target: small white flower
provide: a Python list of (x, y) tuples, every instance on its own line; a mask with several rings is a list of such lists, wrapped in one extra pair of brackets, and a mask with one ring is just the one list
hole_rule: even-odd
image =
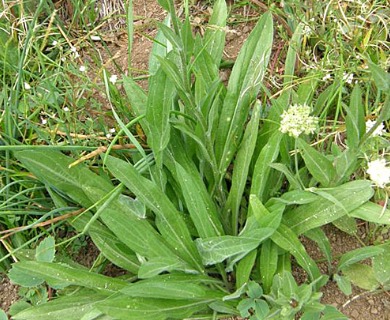
[(390, 167), (386, 167), (386, 159), (382, 158), (369, 162), (368, 163), (368, 168), (366, 172), (370, 175), (370, 180), (374, 182), (379, 188), (383, 188), (387, 185), (386, 184), (390, 183)]
[(77, 53), (77, 51), (76, 47), (72, 46), (70, 49), (71, 52), (76, 53)]
[(111, 133), (107, 133), (106, 136), (107, 139), (109, 139), (113, 136), (112, 135)]
[(56, 46), (58, 43), (58, 41), (54, 40), (52, 42), (52, 46)]
[(313, 31), (311, 27), (309, 25), (305, 25), (302, 30), (302, 34), (306, 36), (310, 36), (311, 35)]
[(322, 79), (322, 81), (326, 81), (330, 79), (331, 79), (331, 74), (327, 73), (329, 74), (326, 74)]
[(41, 118), (41, 123), (42, 125), (46, 125), (47, 123), (47, 119), (43, 118)]
[(115, 133), (116, 131), (116, 129), (114, 128), (110, 128), (109, 131), (111, 133)]
[(281, 117), (280, 128), (279, 130), (283, 133), (287, 133), (297, 139), (302, 133), (309, 134), (314, 133), (317, 128), (318, 122), (318, 118), (310, 115), (311, 110), (310, 106), (305, 104), (301, 105), (295, 104), (289, 107), (287, 111), (284, 111)]
[(24, 82), (24, 86), (25, 90), (30, 90), (31, 88), (32, 87), (28, 84), (30, 83)]
[(351, 84), (353, 80), (354, 76), (354, 74), (353, 73), (349, 74), (348, 75), (345, 71), (343, 74), (343, 81), (344, 81), (349, 84)]
[(113, 84), (115, 84), (117, 82), (118, 78), (118, 76), (116, 75), (111, 75), (109, 79), (109, 81)]
[(86, 71), (86, 67), (82, 65), (81, 67), (80, 65), (79, 71), (81, 72), (85, 72)]
[(68, 112), (71, 110), (67, 107), (64, 107), (63, 110), (64, 112)]
[[(372, 134), (372, 137), (378, 136), (382, 136), (385, 131), (384, 129), (385, 129), (383, 122), (382, 123), (381, 122), (377, 128), (376, 128)], [(370, 131), (373, 126), (374, 126), (376, 122), (369, 119), (369, 120), (366, 121), (366, 133)]]

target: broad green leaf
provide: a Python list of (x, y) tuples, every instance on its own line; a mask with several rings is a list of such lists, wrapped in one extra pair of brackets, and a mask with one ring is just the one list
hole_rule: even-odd
[[(122, 289), (127, 285), (126, 281), (121, 280), (90, 272), (79, 268), (75, 268), (68, 265), (56, 263), (31, 261), (22, 261), (13, 265), (13, 266), (10, 272), (10, 277), (12, 280), (12, 274), (21, 273), (30, 274), (30, 277), (43, 279), (45, 281), (54, 288), (62, 288), (71, 285), (77, 285), (106, 292), (115, 292)], [(23, 283), (19, 283), (17, 284), (24, 285)]]
[(186, 300), (184, 296), (182, 300), (158, 299), (136, 298), (128, 297), (124, 295), (118, 295), (96, 304), (97, 309), (111, 316), (116, 319), (131, 319), (154, 320), (177, 319), (184, 319), (189, 317), (194, 313), (202, 310), (207, 309), (207, 305), (218, 299), (199, 300)]
[(18, 266), (17, 265), (16, 263), (8, 272), (8, 276), (12, 283), (17, 284), (24, 287), (36, 287), (43, 283), (46, 280), (42, 277), (41, 277), (34, 275), (28, 270), (21, 269), (14, 266)]
[(373, 257), (372, 262), (374, 273), (377, 280), (386, 288), (390, 288), (390, 246), (388, 242), (386, 245), (381, 246), (384, 250), (384, 252), (380, 254)]
[(315, 228), (317, 229), (312, 229), (305, 232), (304, 235), (308, 238), (315, 242), (323, 253), (324, 254), (329, 266), (331, 266), (332, 258), (331, 246), (328, 238), (323, 230), (319, 228)]
[(325, 187), (329, 185), (336, 173), (332, 163), (326, 156), (321, 153), (313, 148), (302, 139), (298, 138), (298, 147), (303, 150), (302, 156), (305, 162), (307, 168), (313, 177)]
[(326, 305), (322, 313), (323, 314), (321, 318), (321, 320), (348, 320), (349, 318), (342, 313), (335, 307), (330, 305)]
[(356, 209), (348, 213), (349, 216), (356, 218), (361, 219), (365, 221), (371, 222), (379, 224), (386, 224), (386, 225), (390, 224), (390, 210), (383, 207), (370, 201), (365, 203)]
[(352, 288), (351, 283), (346, 277), (335, 274), (334, 277), (333, 277), (341, 291), (346, 295), (350, 295), (352, 292)]
[(292, 189), (296, 189), (298, 190), (302, 188), (298, 180), (288, 168), (285, 164), (281, 163), (271, 163), (269, 166), (274, 169), (278, 171), (283, 173), (287, 179)]
[(138, 277), (142, 279), (151, 278), (163, 272), (180, 271), (189, 272), (193, 273), (198, 271), (197, 270), (193, 270), (188, 264), (183, 261), (174, 258), (163, 256), (160, 257), (150, 258), (139, 267)]
[(356, 151), (349, 148), (345, 149), (340, 155), (336, 157), (334, 161), (334, 165), (336, 170), (336, 175), (334, 179), (336, 185), (343, 183), (349, 180), (351, 174), (356, 170), (358, 163), (358, 159)]
[[(137, 274), (140, 263), (135, 254), (106, 227), (98, 221), (96, 221), (89, 227), (88, 233), (94, 243), (102, 254), (109, 260), (116, 265), (135, 274)], [(81, 232), (92, 216), (84, 214), (70, 221), (71, 225)]]
[(54, 260), (55, 252), (55, 239), (51, 236), (50, 236), (41, 241), (41, 242), (37, 247), (36, 249), (35, 258), (37, 261), (46, 262), (51, 262)]
[(260, 110), (259, 109), (260, 106), (256, 104), (251, 119), (246, 128), (242, 142), (238, 150), (234, 164), (232, 180), (232, 184), (229, 193), (224, 210), (224, 215), (228, 217), (231, 216), (230, 227), (231, 225), (232, 234), (235, 235), (238, 233), (238, 218), (240, 206), (248, 178), (249, 167), (252, 160), (253, 153), (256, 145), (259, 123)]
[(236, 270), (236, 288), (239, 288), (249, 281), (252, 269), (253, 269), (257, 255), (257, 250), (254, 250), (249, 253), (242, 259), (238, 262)]
[(347, 144), (350, 149), (358, 148), (361, 139), (365, 133), (365, 122), (364, 107), (362, 101), (362, 93), (359, 85), (355, 85), (355, 86), (351, 94), (351, 98), (349, 108), (347, 108), (346, 124), (347, 134)]
[(375, 277), (374, 271), (370, 266), (363, 264), (355, 263), (344, 268), (343, 273), (348, 280), (349, 280), (354, 284), (366, 290), (372, 291), (379, 287), (380, 284)]
[(219, 163), (219, 173), (223, 177), (235, 154), (241, 139), (243, 132), (243, 128), (247, 119), (250, 106), (255, 100), (261, 85), (261, 83), (266, 71), (271, 51), (273, 36), (273, 23), (271, 14), (268, 12), (261, 17), (241, 49), (233, 68), (229, 81), (227, 92), (221, 112), (221, 117), (219, 122), (215, 145), (216, 157)]
[(280, 247), (289, 252), (294, 256), (300, 266), (304, 268), (307, 273), (312, 281), (320, 277), (321, 273), (318, 267), (315, 262), (307, 253), (304, 247), (295, 233), (288, 227), (284, 224), (281, 224), (271, 237), (272, 241), (276, 243)]
[(246, 254), (258, 247), (260, 243), (272, 235), (275, 229), (267, 228), (259, 228), (248, 232), (243, 236), (224, 236), (202, 239), (200, 238), (196, 239), (196, 244), (200, 254), (201, 254), (202, 260), (205, 265), (210, 265), (219, 263), (230, 257), (241, 254)]
[(207, 238), (215, 236), (219, 236), (223, 234), (223, 228), (218, 218), (216, 206), (211, 199), (203, 182), (199, 175), (192, 175), (188, 172), (178, 163), (176, 163), (176, 171), (179, 183), (188, 209), (192, 220), (201, 238)]
[(157, 217), (156, 224), (159, 230), (168, 243), (172, 246), (176, 254), (182, 258), (197, 270), (204, 270), (200, 262), (200, 258), (192, 241), (192, 239), (187, 227), (181, 215), (166, 195), (151, 181), (141, 176), (132, 165), (122, 160), (112, 157), (108, 157), (106, 164), (111, 173), (127, 186), (126, 187), (136, 195), (138, 199), (155, 212)]
[(337, 268), (337, 270), (343, 270), (347, 267), (355, 263), (368, 258), (371, 258), (380, 254), (384, 252), (383, 248), (375, 246), (367, 246), (350, 251), (342, 255), (339, 261)]
[(8, 317), (6, 313), (1, 309), (0, 310), (0, 320), (8, 320)]
[(219, 66), (222, 58), (223, 52), (225, 45), (225, 29), (227, 17), (227, 6), (225, 0), (218, 0), (214, 2), (213, 11), (206, 29), (203, 42), (205, 47), (205, 50), (209, 53), (213, 60), (215, 65)]
[[(164, 58), (167, 54), (172, 48), (171, 44), (169, 42), (164, 34), (161, 29), (158, 29), (157, 35), (154, 39), (154, 41), (149, 60), (149, 73), (150, 75), (154, 75), (157, 71), (160, 65), (159, 60), (156, 58), (159, 57)], [(170, 16), (167, 16), (162, 23), (168, 27), (170, 26), (170, 20), (171, 22)], [(126, 85), (125, 88), (126, 90)]]
[(203, 281), (211, 283), (219, 283), (213, 279), (196, 275), (176, 274), (163, 275), (154, 277), (150, 279), (140, 281), (130, 284), (120, 291), (130, 297), (154, 298), (163, 299), (181, 300), (184, 298), (191, 300), (197, 300), (215, 298), (221, 298), (225, 294), (221, 291), (215, 291), (202, 284)]
[(368, 64), (374, 80), (375, 84), (379, 89), (384, 91), (385, 92), (389, 92), (390, 88), (390, 74), (372, 62), (369, 62)]
[(342, 206), (320, 196), (317, 201), (302, 205), (286, 213), (283, 219), (284, 223), (289, 226), (295, 233), (300, 234), (308, 230), (316, 228), (331, 222), (358, 208), (366, 202), (372, 197), (374, 192), (369, 181), (358, 180), (349, 182), (337, 187), (329, 189), (320, 189), (322, 193), (327, 193), (338, 202), (342, 204)]
[[(13, 316), (12, 319), (19, 320), (51, 320), (55, 319), (78, 320), (82, 319), (83, 316), (94, 310), (94, 304), (100, 301), (104, 301), (109, 296), (99, 292), (82, 290), (71, 295), (58, 298), (46, 303), (26, 309)], [(108, 320), (113, 318), (105, 317), (101, 319)]]
[(175, 91), (174, 86), (162, 69), (159, 69), (154, 76), (149, 79), (149, 92), (147, 102), (146, 119), (148, 123), (148, 128), (149, 132), (147, 136), (149, 145), (153, 151), (158, 165), (161, 166), (162, 156), (162, 152), (166, 147), (169, 141), (170, 135), (170, 127), (169, 120), (170, 112), (173, 107), (173, 99)]
[(130, 107), (135, 116), (139, 116), (144, 115), (146, 114), (147, 96), (145, 92), (143, 90), (132, 78), (128, 76), (124, 76), (123, 79), (123, 85), (128, 98), (130, 103)]
[(278, 201), (282, 201), (288, 205), (297, 205), (308, 204), (313, 202), (319, 199), (317, 195), (312, 192), (307, 191), (303, 190), (295, 190), (284, 193), (280, 198), (275, 199)]
[[(75, 160), (55, 151), (26, 150), (15, 153), (16, 157), (36, 176), (42, 181), (65, 194), (86, 208), (103, 199), (114, 189), (113, 185), (103, 178), (97, 175), (82, 165), (75, 166), (71, 168), (68, 166)], [(140, 219), (136, 213), (132, 213), (131, 208), (127, 206), (119, 200), (118, 200), (103, 211), (100, 216), (104, 223), (118, 238), (122, 242), (134, 251), (146, 257), (157, 256), (176, 256), (171, 249), (169, 249), (164, 240), (150, 224), (146, 219)]]
[(353, 235), (357, 233), (357, 223), (355, 219), (347, 215), (345, 215), (334, 221), (333, 220), (332, 224), (342, 231), (348, 234)]
[(261, 278), (263, 287), (265, 292), (268, 293), (271, 288), (274, 276), (277, 270), (278, 258), (278, 247), (275, 243), (270, 240), (266, 240), (262, 245), (260, 253), (259, 265)]
[(269, 199), (264, 199), (264, 190), (268, 187), (267, 182), (271, 169), (270, 164), (275, 161), (279, 153), (279, 146), (283, 135), (280, 131), (276, 131), (271, 137), (267, 143), (262, 149), (258, 158), (256, 161), (252, 178), (251, 194), (257, 195), (261, 201), (265, 201)]

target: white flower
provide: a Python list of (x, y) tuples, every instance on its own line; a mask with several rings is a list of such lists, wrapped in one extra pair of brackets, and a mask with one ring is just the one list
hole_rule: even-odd
[[(385, 131), (383, 121), (382, 124), (381, 122), (377, 128), (376, 128), (372, 134), (373, 137), (378, 136), (382, 136)], [(374, 126), (376, 122), (369, 119), (369, 120), (366, 121), (366, 133), (370, 131), (373, 126)]]
[(390, 183), (390, 167), (386, 167), (386, 161), (383, 157), (382, 159), (378, 159), (370, 162), (368, 162), (368, 168), (366, 172), (370, 175), (370, 180), (374, 182), (379, 188), (383, 188), (387, 185), (386, 184)]
[(77, 51), (76, 47), (72, 46), (70, 49), (71, 52), (76, 53), (77, 53)]
[(68, 112), (71, 110), (67, 107), (64, 107), (63, 110), (64, 112)]
[(47, 119), (43, 118), (41, 118), (41, 124), (43, 125), (47, 124)]
[(306, 36), (310, 36), (311, 35), (313, 30), (312, 29), (309, 25), (305, 25), (302, 30), (302, 34)]
[(52, 46), (56, 46), (58, 43), (58, 41), (54, 40), (52, 42)]
[(317, 128), (318, 122), (318, 117), (310, 116), (311, 108), (305, 104), (301, 105), (295, 104), (289, 107), (287, 111), (284, 111), (281, 117), (280, 127), (280, 131), (296, 138), (303, 133), (307, 134), (314, 133)]
[(28, 84), (30, 83), (24, 82), (24, 86), (25, 90), (30, 90), (31, 88), (32, 87)]
[(343, 81), (344, 81), (349, 84), (351, 84), (353, 80), (354, 75), (353, 73), (349, 74), (348, 74), (344, 72), (343, 75)]
[(118, 76), (116, 75), (111, 75), (109, 79), (109, 81), (113, 84), (115, 84), (117, 82), (118, 78)]
[(329, 74), (326, 74), (322, 79), (322, 81), (326, 81), (330, 79), (331, 79), (331, 74), (327, 73)]
[(110, 128), (109, 131), (111, 133), (115, 133), (116, 131), (116, 129), (114, 128)]
[(80, 65), (79, 71), (81, 72), (85, 72), (86, 71), (86, 67), (82, 65), (81, 67)]
[(106, 136), (107, 139), (109, 139), (113, 136), (109, 133), (107, 133)]

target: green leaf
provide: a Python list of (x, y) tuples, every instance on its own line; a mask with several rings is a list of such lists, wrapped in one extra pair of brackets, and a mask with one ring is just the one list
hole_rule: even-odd
[(307, 191), (303, 190), (294, 190), (285, 193), (279, 198), (277, 198), (277, 201), (281, 201), (287, 204), (288, 205), (295, 205), (308, 204), (313, 202), (319, 199), (317, 195), (312, 192)]
[(334, 279), (336, 282), (341, 291), (346, 295), (350, 295), (352, 292), (352, 288), (351, 283), (346, 277), (335, 274), (334, 277)]
[(8, 320), (8, 317), (6, 313), (1, 309), (0, 310), (0, 320)]
[(329, 266), (331, 266), (332, 258), (331, 246), (328, 238), (323, 230), (319, 228), (315, 228), (317, 229), (312, 229), (305, 232), (304, 235), (313, 241), (315, 241), (318, 246), (324, 254), (327, 260)]
[[(60, 297), (49, 302), (33, 307), (24, 310), (13, 316), (13, 319), (18, 320), (51, 320), (56, 319), (79, 320), (86, 314), (94, 310), (94, 305), (96, 302), (105, 300), (108, 296), (98, 292), (82, 290), (82, 291), (73, 293), (72, 295)], [(113, 318), (103, 318), (101, 319), (108, 320)]]
[(246, 233), (245, 236), (224, 236), (202, 239), (200, 238), (196, 239), (196, 245), (202, 257), (202, 260), (205, 265), (212, 265), (221, 262), (230, 257), (242, 254), (246, 254), (258, 247), (260, 243), (269, 237), (274, 231), (274, 229), (268, 228), (259, 228)]
[(173, 84), (162, 69), (159, 69), (154, 76), (149, 79), (149, 91), (147, 103), (146, 117), (149, 131), (147, 136), (149, 145), (153, 151), (158, 165), (161, 165), (162, 157), (161, 152), (165, 149), (168, 144), (170, 136), (170, 126), (169, 122), (170, 112), (173, 107), (173, 100), (175, 89)]
[(377, 289), (380, 284), (376, 279), (373, 269), (369, 266), (364, 264), (360, 264), (356, 263), (348, 266), (343, 269), (343, 273), (347, 279), (351, 281), (354, 284), (358, 286), (363, 289), (371, 291)]
[(136, 298), (128, 297), (124, 295), (119, 295), (109, 298), (96, 304), (97, 309), (111, 316), (116, 319), (131, 319), (154, 320), (177, 319), (184, 319), (189, 317), (196, 312), (206, 309), (208, 304), (216, 300), (217, 299), (199, 300), (181, 300), (159, 299)]
[(385, 92), (389, 92), (390, 88), (390, 74), (369, 60), (368, 64), (376, 85), (379, 89), (384, 91)]
[(170, 244), (177, 255), (181, 257), (193, 267), (197, 270), (203, 270), (200, 259), (187, 227), (181, 215), (169, 199), (158, 186), (151, 181), (141, 176), (132, 165), (122, 160), (112, 157), (108, 157), (106, 165), (112, 174), (125, 184), (128, 189), (134, 193), (141, 202), (154, 211), (157, 217), (156, 224), (159, 230), (168, 243)]
[(12, 283), (17, 284), (23, 287), (36, 287), (44, 282), (44, 278), (32, 274), (27, 270), (21, 269), (17, 267), (19, 265), (15, 263), (8, 273), (8, 276)]
[(298, 147), (303, 150), (302, 156), (305, 162), (307, 168), (313, 177), (325, 187), (329, 185), (336, 173), (332, 163), (328, 158), (305, 142), (303, 139), (298, 138)]
[[(171, 49), (171, 45), (164, 34), (161, 29), (158, 29), (157, 35), (154, 39), (154, 41), (149, 60), (149, 73), (150, 75), (154, 75), (157, 71), (160, 65), (160, 61), (156, 58), (159, 57), (164, 58)], [(162, 23), (168, 27), (170, 26), (171, 19), (170, 16), (167, 16)], [(124, 84), (125, 86), (125, 82), (124, 80)], [(126, 90), (126, 85), (125, 88)]]
[(222, 58), (223, 52), (225, 45), (225, 29), (227, 17), (227, 6), (225, 0), (218, 0), (214, 2), (213, 11), (204, 35), (203, 41), (206, 51), (209, 53), (213, 60), (215, 65), (219, 66)]
[(219, 220), (216, 207), (209, 195), (207, 190), (202, 180), (198, 174), (195, 175), (188, 172), (178, 163), (176, 163), (176, 171), (178, 179), (184, 199), (192, 220), (201, 238), (205, 238), (222, 235), (224, 233), (221, 222)]
[(275, 273), (276, 274), (278, 262), (278, 246), (274, 242), (270, 240), (266, 240), (263, 244), (261, 248), (259, 264), (260, 270), (260, 274), (264, 290), (267, 294), (270, 291), (272, 284)]
[(278, 246), (291, 253), (295, 258), (300, 266), (302, 266), (308, 274), (312, 281), (320, 277), (321, 273), (315, 262), (307, 253), (304, 247), (297, 236), (290, 228), (283, 224), (281, 224), (271, 238)]
[(292, 189), (296, 189), (298, 190), (302, 188), (298, 180), (288, 168), (285, 164), (279, 163), (271, 163), (269, 166), (274, 169), (278, 171), (283, 173), (289, 182)]
[(353, 235), (357, 233), (357, 223), (355, 219), (347, 215), (345, 215), (334, 221), (333, 220), (332, 224), (342, 231), (348, 234)]
[(359, 85), (355, 85), (355, 86), (351, 94), (351, 99), (350, 103), (349, 108), (347, 108), (346, 124), (347, 134), (347, 144), (350, 149), (358, 148), (361, 139), (365, 133), (365, 122), (364, 107), (362, 103), (362, 93)]
[(283, 135), (280, 131), (276, 131), (271, 137), (267, 143), (262, 149), (258, 158), (256, 161), (252, 178), (251, 194), (257, 195), (262, 202), (267, 201), (264, 196), (265, 190), (268, 186), (267, 183), (271, 168), (270, 164), (275, 161), (279, 153), (279, 146)]
[(336, 307), (328, 305), (326, 305), (325, 308), (322, 313), (323, 313), (321, 320), (348, 320), (349, 318), (340, 312)]
[(342, 270), (348, 266), (365, 259), (373, 257), (380, 254), (384, 251), (381, 247), (373, 246), (367, 246), (350, 251), (342, 255), (339, 261), (338, 265), (337, 270)]
[(202, 284), (202, 281), (212, 283), (219, 283), (213, 279), (197, 275), (175, 274), (170, 275), (162, 275), (154, 277), (150, 279), (140, 281), (130, 284), (120, 291), (130, 297), (155, 298), (178, 300), (185, 298), (189, 300), (197, 300), (217, 298), (222, 298), (224, 294), (222, 291), (215, 291)]
[(271, 52), (273, 37), (273, 23), (271, 14), (268, 12), (261, 17), (253, 30), (242, 47), (234, 65), (229, 81), (227, 92), (224, 102), (218, 127), (215, 146), (216, 157), (219, 163), (219, 173), (223, 177), (235, 154), (242, 136), (244, 126), (248, 116), (249, 109), (255, 100), (261, 85), (262, 80), (265, 74)]
[(347, 149), (343, 151), (340, 155), (336, 157), (334, 161), (334, 165), (336, 170), (336, 175), (334, 178), (335, 184), (337, 185), (341, 183), (345, 182), (349, 180), (351, 174), (357, 169), (358, 161), (357, 151), (353, 150), (354, 149), (347, 148)]
[(240, 146), (238, 150), (234, 164), (232, 180), (232, 183), (226, 203), (224, 208), (225, 216), (229, 217), (229, 213), (231, 216), (231, 224), (232, 234), (235, 235), (238, 233), (238, 220), (239, 210), (243, 195), (247, 182), (249, 169), (256, 144), (259, 125), (260, 110), (259, 109), (260, 106), (256, 104), (251, 119), (246, 128), (244, 136)]
[(35, 258), (37, 261), (47, 262), (51, 262), (54, 260), (55, 254), (55, 239), (51, 236), (50, 236), (41, 241), (41, 242), (37, 247), (36, 249)]
[(374, 273), (376, 278), (385, 288), (389, 288), (390, 286), (390, 247), (389, 243), (385, 244), (387, 245), (381, 246), (384, 250), (384, 252), (380, 254), (373, 257), (372, 262)]
[(151, 258), (140, 266), (138, 274), (138, 278), (144, 279), (153, 277), (163, 272), (179, 271), (192, 272), (192, 273), (197, 271), (192, 269), (189, 265), (183, 261), (176, 259), (178, 258), (174, 258), (163, 256), (159, 257)]
[[(127, 285), (126, 281), (121, 280), (90, 272), (79, 268), (75, 268), (68, 265), (56, 263), (31, 261), (23, 261), (14, 264), (10, 272), (10, 278), (12, 279), (13, 275), (19, 274), (30, 274), (30, 278), (43, 279), (54, 288), (62, 288), (71, 285), (76, 285), (107, 292), (115, 292), (122, 289)], [(24, 281), (16, 282), (17, 284), (24, 285)]]
[(356, 218), (361, 219), (365, 221), (371, 222), (379, 224), (384, 224), (389, 225), (390, 223), (390, 210), (372, 202), (366, 202), (361, 206), (354, 210), (348, 213), (349, 216)]
[[(289, 226), (295, 233), (300, 234), (308, 230), (316, 228), (331, 222), (358, 208), (366, 202), (372, 197), (374, 192), (369, 181), (358, 180), (349, 182), (337, 187), (329, 189), (319, 189), (322, 193), (328, 193), (330, 197), (336, 199), (337, 203), (331, 201), (320, 196), (316, 201), (302, 205), (286, 213), (283, 219), (284, 223)], [(338, 204), (342, 204), (342, 207)]]
[(236, 288), (239, 288), (249, 281), (250, 276), (253, 268), (254, 267), (257, 254), (257, 250), (254, 250), (249, 253), (242, 259), (238, 262), (236, 270)]

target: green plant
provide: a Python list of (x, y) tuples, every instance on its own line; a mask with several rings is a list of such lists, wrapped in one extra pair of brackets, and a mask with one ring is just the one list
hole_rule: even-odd
[[(273, 42), (273, 22), (270, 12), (263, 15), (247, 40), (234, 64), (227, 88), (218, 77), (224, 44), (227, 10), (225, 1), (215, 2), (214, 10), (204, 36), (193, 35), (188, 17), (181, 22), (176, 15), (172, 1), (160, 1), (161, 6), (169, 12), (172, 26), (161, 24), (150, 60), (149, 92), (144, 92), (130, 75), (122, 77), (132, 113), (125, 122), (116, 112), (114, 96), (105, 74), (106, 92), (119, 128), (118, 136), (125, 136), (136, 145), (136, 152), (115, 152), (114, 139), (97, 167), (83, 164), (74, 165), (75, 158), (49, 148), (7, 148), (27, 171), (33, 174), (29, 181), (49, 194), (55, 208), (67, 212), (75, 205), (81, 209), (77, 216), (68, 220), (81, 235), (88, 234), (105, 257), (128, 272), (131, 279), (112, 278), (85, 270), (76, 265), (61, 263), (59, 258), (23, 260), (14, 264), (9, 274), (12, 281), (26, 287), (35, 287), (45, 283), (58, 291), (58, 299), (19, 311), (13, 319), (97, 319), (153, 319), (214, 318), (240, 314), (254, 308), (258, 318), (280, 319), (293, 316), (303, 310), (307, 317), (325, 318), (330, 313), (342, 318), (332, 307), (320, 305), (318, 290), (325, 282), (318, 266), (305, 250), (299, 238), (302, 234), (317, 242), (331, 265), (332, 259), (326, 237), (320, 227), (330, 223), (347, 232), (356, 227), (355, 218), (389, 225), (390, 211), (370, 201), (374, 194), (371, 181), (357, 178), (351, 181), (351, 175), (362, 167), (362, 148), (370, 138), (370, 132), (366, 133), (362, 90), (359, 85), (354, 86), (349, 103), (333, 105), (334, 93), (342, 90), (344, 83), (316, 96), (319, 79), (297, 84), (293, 82), (298, 45), (302, 38), (302, 23), (296, 27), (286, 56), (284, 88), (275, 98), (263, 84)], [(280, 130), (281, 117), (296, 105), (311, 110), (310, 127), (304, 132), (287, 134)], [(379, 101), (386, 96), (376, 124), (389, 120), (389, 99), (384, 90), (388, 74), (373, 65), (372, 71)], [(345, 119), (346, 148), (328, 139), (328, 118), (336, 124), (341, 113)], [(310, 284), (297, 285), (291, 274), (291, 256), (309, 277)], [(148, 147), (142, 147), (129, 128), (139, 122), (146, 136)], [(315, 147), (307, 133), (313, 133), (317, 120), (322, 126), (317, 138), (325, 136)], [(359, 261), (347, 256), (336, 271), (346, 271), (345, 267)], [(357, 257), (370, 257), (383, 251), (370, 248)], [(239, 302), (247, 288), (248, 298)]]

